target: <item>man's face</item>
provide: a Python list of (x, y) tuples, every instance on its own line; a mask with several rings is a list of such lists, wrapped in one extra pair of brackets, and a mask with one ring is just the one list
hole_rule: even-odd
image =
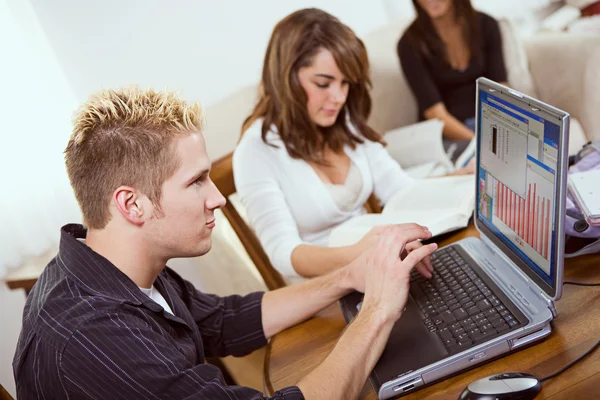
[(167, 258), (200, 256), (208, 252), (212, 245), (211, 234), (215, 224), (214, 210), (225, 205), (226, 201), (209, 177), (211, 164), (207, 154), (203, 136), (199, 132), (176, 139), (174, 143), (176, 156), (180, 159), (180, 165), (174, 174), (163, 183), (160, 204), (162, 213), (153, 213), (152, 217), (144, 223), (144, 230), (157, 255)]

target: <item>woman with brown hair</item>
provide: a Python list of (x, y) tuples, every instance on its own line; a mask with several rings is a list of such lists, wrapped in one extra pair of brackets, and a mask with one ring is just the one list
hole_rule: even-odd
[[(382, 138), (366, 123), (371, 109), (369, 66), (365, 46), (352, 30), (326, 12), (315, 9), (304, 9), (291, 14), (276, 25), (266, 51), (258, 102), (243, 126), (241, 139), (234, 153), (233, 164), (236, 188), (254, 229), (272, 263), (289, 283), (302, 277), (322, 275), (351, 261), (376, 240), (381, 229), (375, 228), (354, 246), (326, 248), (331, 229), (353, 217), (365, 213), (363, 206), (372, 192), (383, 205), (393, 194), (409, 185), (413, 181), (388, 154), (382, 145)], [(425, 265), (420, 265), (423, 274), (430, 276)], [(418, 247), (419, 243), (412, 243), (408, 250)], [(414, 223), (405, 228), (415, 228)]]
[(503, 56), (501, 36), (497, 21), (485, 14), (474, 10), (470, 0), (412, 0), (417, 16), (399, 41), (397, 49), (403, 71), (417, 101), (420, 119), (438, 118), (444, 122), (443, 134), (445, 147), (452, 158), (456, 158), (474, 136), (475, 126), (475, 82), (478, 77), (483, 76), (505, 84), (507, 77)]

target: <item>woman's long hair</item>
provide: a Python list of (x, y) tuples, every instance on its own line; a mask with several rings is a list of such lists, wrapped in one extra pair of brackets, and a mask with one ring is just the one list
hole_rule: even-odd
[[(321, 10), (312, 8), (300, 10), (291, 14), (277, 24), (270, 39), (265, 56), (258, 102), (251, 114), (243, 123), (242, 134), (258, 119), (263, 118), (262, 129), (262, 140), (268, 144), (266, 136), (274, 125), (285, 146), (287, 151), (292, 158), (323, 164), (323, 151), (326, 146), (335, 152), (341, 151), (346, 144), (355, 149), (356, 143), (363, 143), (362, 139), (351, 131), (347, 122), (353, 125), (359, 134), (369, 140), (383, 143), (381, 136), (366, 124), (371, 110), (371, 100), (369, 92), (371, 85), (369, 63), (366, 49), (363, 43), (350, 28), (331, 15)], [(309, 117), (307, 109), (307, 96), (299, 81), (298, 74), (299, 69), (311, 65), (313, 58), (322, 48), (331, 52), (339, 69), (350, 83), (347, 99), (334, 124), (330, 127), (319, 127)]]
[[(429, 16), (425, 10), (419, 5), (417, 0), (412, 0), (417, 14), (416, 18), (406, 31), (406, 38), (410, 40), (428, 57), (439, 59), (449, 64), (446, 47), (437, 33)], [(453, 0), (453, 5), (456, 22), (462, 25), (464, 38), (469, 47), (471, 60), (473, 60), (481, 54), (480, 41), (479, 37), (480, 31), (479, 21), (477, 13), (473, 8), (470, 0)]]

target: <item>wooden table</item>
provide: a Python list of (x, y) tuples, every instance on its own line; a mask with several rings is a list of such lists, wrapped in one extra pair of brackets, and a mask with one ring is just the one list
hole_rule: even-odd
[[(549, 338), (538, 344), (407, 395), (402, 399), (456, 399), (467, 385), (474, 380), (500, 372), (527, 372), (541, 378), (558, 370), (585, 352), (600, 339), (600, 287), (585, 287), (565, 285), (561, 299), (556, 304), (559, 316), (553, 323), (553, 331)], [(323, 311), (316, 317), (276, 335), (269, 344), (264, 366), (265, 390), (268, 393), (297, 383), (325, 359), (334, 346), (346, 325), (338, 306), (334, 304)], [(555, 400), (562, 399), (600, 399), (600, 349), (557, 377), (545, 382), (538, 398)], [(600, 254), (567, 259), (565, 267), (565, 280), (588, 282), (600, 282)], [(476, 229), (472, 226), (440, 241), (440, 245), (445, 245), (469, 236), (478, 236)], [(367, 382), (360, 397), (366, 399), (377, 399), (376, 394)]]

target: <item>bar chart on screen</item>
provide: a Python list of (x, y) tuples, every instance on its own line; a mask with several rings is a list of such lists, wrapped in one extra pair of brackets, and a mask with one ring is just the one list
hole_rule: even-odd
[(522, 247), (531, 249), (548, 261), (551, 256), (551, 249), (553, 225), (553, 207), (552, 184), (542, 177), (534, 173), (529, 173), (526, 194), (523, 198), (497, 179), (495, 183), (493, 207), (493, 218), (496, 224), (500, 222), (517, 235), (516, 242)]

